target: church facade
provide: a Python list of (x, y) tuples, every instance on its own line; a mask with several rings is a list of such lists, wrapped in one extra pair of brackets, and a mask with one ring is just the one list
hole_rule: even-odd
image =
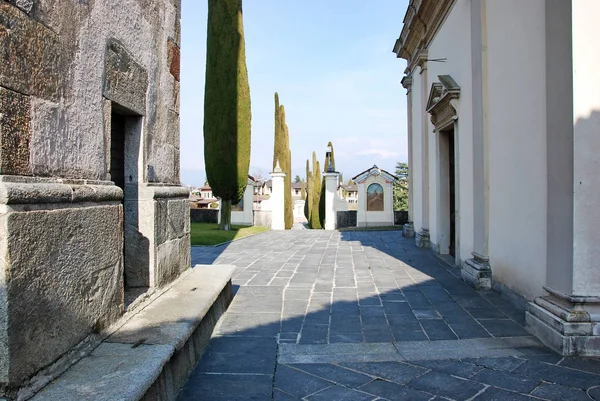
[(411, 0), (405, 15), (403, 29), (392, 51), (408, 63), (402, 83), (407, 92), (409, 159), (410, 215), (406, 233), (414, 233), (416, 244), (453, 257), (464, 279), (477, 288), (494, 288), (526, 306), (527, 329), (563, 355), (600, 355), (600, 247), (596, 244), (600, 238), (600, 199), (597, 194), (600, 183), (600, 106), (598, 70), (600, 66), (600, 49), (593, 43), (600, 30), (592, 17), (600, 14), (600, 4), (592, 0), (510, 0), (500, 1), (478, 0)]

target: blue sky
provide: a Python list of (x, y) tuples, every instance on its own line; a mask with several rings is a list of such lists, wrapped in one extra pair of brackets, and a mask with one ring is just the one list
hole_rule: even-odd
[[(278, 92), (286, 111), (286, 120), (289, 127), (293, 175), (304, 177), (306, 161), (315, 150), (322, 164), (327, 142), (332, 141), (335, 150), (337, 170), (342, 172), (345, 180), (376, 164), (392, 173), (397, 161), (407, 161), (406, 94), (400, 83), (406, 64), (392, 53), (392, 47), (401, 30), (407, 0), (245, 0), (244, 5), (244, 23), (247, 61), (252, 105), (252, 148), (250, 174), (260, 173), (267, 177), (272, 166), (274, 131), (274, 92)], [(182, 0), (181, 119), (181, 179), (183, 184), (199, 186), (205, 181), (203, 150), (203, 105), (205, 72), (207, 0)]]

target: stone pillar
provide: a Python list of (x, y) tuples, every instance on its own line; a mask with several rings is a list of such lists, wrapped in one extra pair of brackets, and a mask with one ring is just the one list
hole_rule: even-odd
[[(550, 0), (546, 2), (546, 17), (547, 165), (547, 246), (546, 295), (535, 299), (530, 305), (526, 317), (527, 328), (548, 346), (565, 356), (577, 355), (600, 356), (600, 270), (598, 266), (600, 229), (597, 223), (600, 218), (600, 202), (596, 193), (600, 182), (597, 172), (597, 151), (600, 147), (598, 128), (600, 124), (600, 101), (597, 95), (598, 82), (597, 72), (600, 67), (600, 51), (593, 43), (593, 38), (600, 34), (600, 27), (592, 16), (600, 12), (600, 5), (594, 0), (581, 0), (573, 3)], [(571, 14), (572, 19), (563, 17)]]
[(421, 109), (422, 123), (422, 129), (420, 133), (422, 140), (422, 151), (420, 156), (423, 164), (422, 179), (422, 226), (415, 236), (415, 241), (418, 247), (426, 248), (430, 248), (429, 217), (429, 163), (429, 120), (428, 122), (429, 115), (426, 111), (427, 105), (429, 86), (427, 76), (427, 51), (422, 51), (417, 57), (417, 63), (420, 69), (421, 81), (421, 104), (417, 106)]
[(357, 227), (367, 227), (366, 218), (366, 199), (367, 195), (365, 186), (364, 182), (357, 184), (358, 192), (358, 200), (357, 223)]
[(272, 214), (271, 230), (285, 230), (285, 216), (284, 209), (285, 211), (284, 193), (285, 189), (284, 182), (285, 173), (283, 173), (278, 160), (276, 166), (276, 167), (271, 174), (272, 180), (272, 192), (271, 196)]
[(492, 284), (492, 272), (489, 262), (488, 247), (489, 208), (488, 199), (489, 190), (488, 165), (488, 135), (487, 115), (486, 111), (488, 106), (487, 85), (487, 47), (486, 0), (476, 0), (471, 3), (472, 60), (473, 100), (473, 217), (474, 221), (473, 234), (473, 247), (472, 258), (466, 260), (462, 266), (461, 277), (472, 286), (477, 289), (490, 289)]
[(407, 75), (402, 80), (402, 85), (407, 91), (407, 109), (408, 119), (407, 117), (408, 127), (407, 133), (408, 139), (408, 221), (403, 228), (403, 236), (407, 238), (412, 238), (414, 235), (414, 226), (413, 222), (414, 204), (413, 181), (413, 173), (412, 140), (413, 136), (412, 115), (413, 110), (412, 103), (412, 75)]
[(334, 172), (330, 173), (324, 173), (323, 176), (326, 182), (325, 187), (326, 192), (325, 197), (325, 230), (335, 230), (337, 223), (337, 214), (336, 210), (335, 203), (337, 188), (337, 182), (339, 174), (340, 173)]

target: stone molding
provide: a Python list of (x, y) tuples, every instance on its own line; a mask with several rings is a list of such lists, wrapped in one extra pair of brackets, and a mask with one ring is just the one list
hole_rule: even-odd
[(489, 262), (489, 258), (476, 252), (472, 252), (473, 258), (466, 260), (461, 267), (461, 278), (475, 289), (492, 289), (492, 271)]
[(393, 50), (397, 57), (407, 60), (410, 71), (415, 67), (415, 56), (419, 50), (427, 49), (455, 4), (457, 0), (411, 0), (403, 20), (404, 24), (400, 36), (396, 41)]
[(430, 240), (430, 234), (428, 229), (424, 228), (423, 227), (421, 231), (416, 233), (415, 236), (415, 244), (420, 248), (429, 248), (431, 247)]
[(189, 190), (179, 185), (166, 185), (154, 184), (150, 184), (145, 187), (153, 193), (153, 199), (172, 198), (189, 198)]
[(55, 182), (40, 180), (34, 180), (34, 182), (14, 182), (2, 180), (0, 183), (0, 204), (8, 205), (25, 204), (60, 203), (96, 202), (119, 201), (123, 198), (123, 191), (109, 182), (105, 184), (74, 183), (72, 182)]
[(450, 75), (438, 75), (439, 82), (434, 82), (431, 87), (429, 97), (427, 103), (426, 110), (431, 116), (431, 121), (435, 128), (436, 133), (453, 126), (454, 121), (458, 119), (458, 100), (460, 97), (460, 87)]
[(401, 81), (402, 86), (407, 90), (407, 95), (412, 92), (412, 88), (413, 80), (411, 75), (405, 75)]

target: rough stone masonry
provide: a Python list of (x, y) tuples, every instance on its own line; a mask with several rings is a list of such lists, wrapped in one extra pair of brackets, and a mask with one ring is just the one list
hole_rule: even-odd
[(117, 320), (126, 309), (125, 293), (143, 293), (171, 282), (189, 265), (189, 211), (186, 192), (179, 182), (179, 94), (180, 0), (65, 1), (51, 0), (0, 0), (0, 194), (0, 387), (7, 396), (90, 335)]

